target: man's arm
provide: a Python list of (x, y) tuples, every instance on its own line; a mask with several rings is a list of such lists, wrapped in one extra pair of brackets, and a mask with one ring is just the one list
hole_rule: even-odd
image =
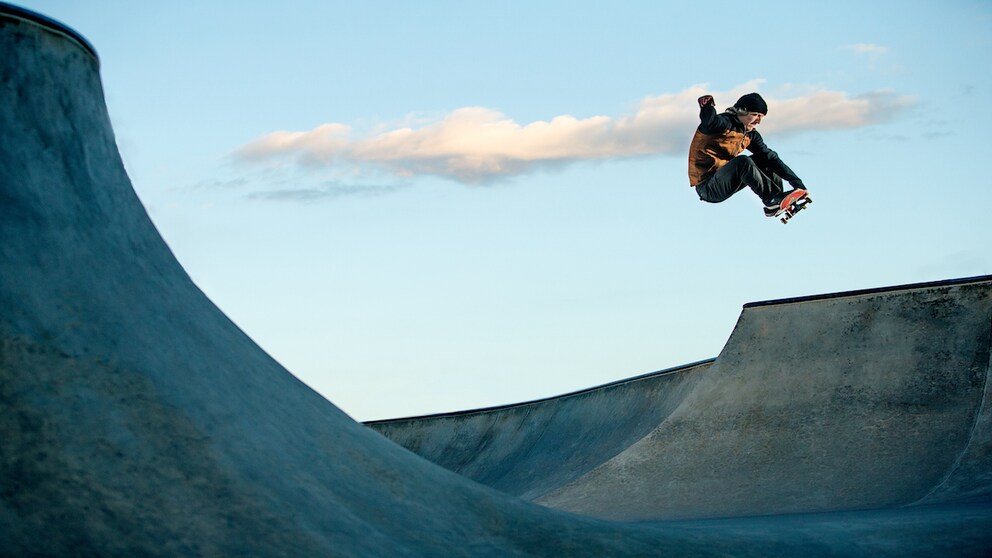
[(760, 168), (766, 169), (778, 175), (795, 188), (806, 189), (802, 181), (779, 157), (777, 153), (769, 148), (764, 142), (760, 134), (756, 131), (751, 131), (751, 141), (747, 148), (752, 154), (755, 161)]
[(729, 122), (727, 122), (725, 118), (721, 118), (716, 111), (714, 98), (710, 95), (704, 95), (698, 99), (700, 110), (700, 123), (698, 130), (705, 134), (712, 134), (725, 131), (730, 128)]

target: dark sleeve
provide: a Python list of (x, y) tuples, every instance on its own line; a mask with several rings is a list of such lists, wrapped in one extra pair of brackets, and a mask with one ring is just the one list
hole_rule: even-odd
[(709, 104), (700, 108), (700, 123), (698, 130), (705, 134), (713, 134), (725, 131), (730, 128), (730, 124), (725, 115), (721, 115), (717, 113), (714, 105)]
[(801, 179), (781, 160), (776, 152), (767, 147), (761, 136), (756, 130), (751, 133), (751, 140), (747, 149), (752, 153), (754, 161), (760, 168), (768, 170), (778, 175), (795, 188), (805, 188)]

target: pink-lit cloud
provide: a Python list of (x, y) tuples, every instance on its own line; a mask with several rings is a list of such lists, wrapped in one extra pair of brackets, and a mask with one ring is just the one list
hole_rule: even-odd
[[(458, 108), (436, 120), (416, 125), (397, 126), (366, 134), (356, 134), (350, 126), (338, 123), (325, 124), (308, 131), (274, 132), (261, 137), (238, 149), (235, 155), (241, 161), (262, 163), (276, 159), (303, 167), (343, 165), (361, 168), (372, 167), (402, 177), (425, 175), (441, 176), (466, 183), (477, 183), (525, 173), (543, 166), (644, 156), (684, 154), (698, 120), (697, 97), (713, 93), (720, 109), (731, 105), (742, 94), (760, 89), (762, 82), (756, 79), (727, 91), (711, 91), (699, 84), (677, 93), (646, 97), (630, 114), (618, 116), (598, 115), (580, 118), (567, 115), (522, 124), (495, 110), (482, 107)], [(783, 98), (765, 94), (770, 113), (759, 128), (765, 134), (786, 135), (808, 131), (859, 128), (889, 120), (914, 101), (890, 91), (878, 91), (852, 96), (846, 93), (818, 88), (803, 88), (803, 92)]]

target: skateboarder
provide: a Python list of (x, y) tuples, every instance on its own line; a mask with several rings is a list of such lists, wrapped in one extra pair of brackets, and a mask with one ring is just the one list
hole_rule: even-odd
[[(767, 104), (758, 93), (750, 93), (741, 97), (734, 105), (721, 114), (717, 114), (713, 96), (705, 95), (699, 98), (700, 122), (692, 141), (689, 153), (689, 180), (701, 200), (710, 203), (720, 203), (747, 186), (759, 196), (765, 207), (765, 216), (772, 217), (786, 209), (781, 205), (787, 196), (791, 201), (806, 190), (803, 182), (764, 142), (761, 135), (754, 129), (768, 113)], [(794, 188), (788, 192), (783, 192), (783, 179)], [(745, 149), (751, 152), (751, 156), (741, 155)]]

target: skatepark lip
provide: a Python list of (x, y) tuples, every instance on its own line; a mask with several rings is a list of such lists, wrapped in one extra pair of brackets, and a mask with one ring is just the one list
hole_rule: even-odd
[(70, 27), (60, 22), (43, 15), (21, 7), (3, 2), (0, 2), (0, 16), (18, 20), (43, 27), (51, 31), (65, 36), (77, 43), (99, 64), (99, 57), (95, 48), (89, 41), (78, 32)]
[(607, 383), (562, 394), (521, 402), (460, 411), (436, 413), (423, 415), (366, 421), (362, 424), (369, 425), (382, 425), (391, 423), (448, 417), (465, 416), (522, 407), (544, 403), (557, 400), (561, 400), (646, 379), (685, 372), (700, 366), (715, 362), (716, 357), (702, 360)]
[(939, 281), (915, 283), (885, 287), (865, 289), (798, 297), (777, 299), (747, 303), (742, 308), (752, 308), (809, 302), (877, 294), (881, 294), (928, 288), (935, 288), (956, 286), (974, 283), (979, 283), (992, 280), (992, 275), (985, 275), (971, 277)]
[[(702, 360), (611, 382), (579, 390), (527, 401), (451, 412), (432, 413), (421, 415), (364, 421), (368, 426), (447, 417), (457, 417), (503, 410), (534, 405), (581, 395), (653, 377), (684, 372), (701, 365), (713, 363), (716, 357)], [(924, 288), (935, 288), (956, 286), (974, 283), (979, 283), (992, 280), (992, 275), (986, 275), (928, 282), (913, 283), (884, 287), (845, 291), (807, 296), (776, 299), (746, 303), (744, 309), (804, 303), (841, 298), (878, 294), (893, 293)]]

